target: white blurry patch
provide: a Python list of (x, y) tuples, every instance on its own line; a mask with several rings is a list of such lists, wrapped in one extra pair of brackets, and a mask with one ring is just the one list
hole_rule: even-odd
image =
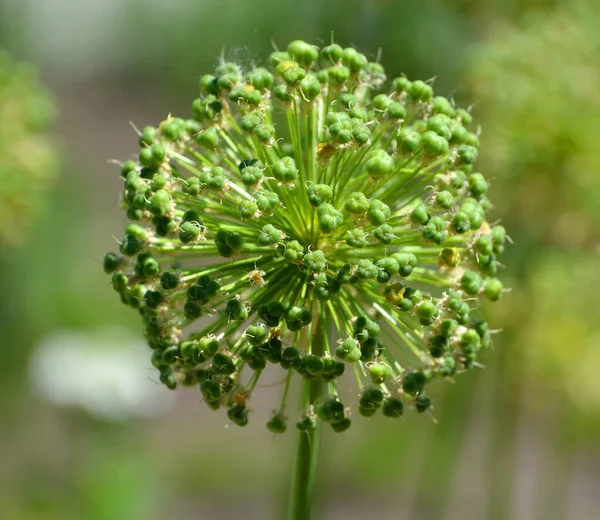
[(136, 417), (149, 417), (159, 415), (166, 411), (172, 401), (171, 392), (158, 382), (158, 373), (150, 363), (150, 351), (147, 345), (137, 337), (123, 329), (108, 329), (95, 332), (71, 331), (67, 330), (54, 333), (43, 339), (30, 360), (29, 372), (34, 388), (42, 398), (62, 406), (81, 406), (100, 419), (111, 421), (121, 421)]

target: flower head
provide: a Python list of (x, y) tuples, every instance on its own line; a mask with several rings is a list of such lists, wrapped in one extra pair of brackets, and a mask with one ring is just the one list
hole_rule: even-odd
[(408, 405), (422, 413), (432, 405), (425, 388), (431, 380), (451, 377), (475, 365), (478, 353), (491, 345), (487, 323), (470, 318), (479, 298), (499, 299), (503, 285), (494, 277), (505, 240), (504, 228), (486, 222), (488, 183), (481, 174), (471, 172), (480, 146), (469, 112), (434, 94), (430, 83), (399, 77), (388, 83), (383, 67), (354, 50), (333, 44), (321, 48), (296, 40), (285, 51), (271, 53), (268, 68), (244, 67), (224, 61), (200, 80), (200, 97), (192, 103), (193, 119), (169, 117), (158, 126), (141, 131), (139, 156), (121, 166), (125, 185), (123, 203), (131, 222), (120, 244), (120, 254), (108, 253), (103, 264), (123, 302), (141, 312), (154, 363), (165, 386), (197, 385), (210, 408), (227, 407), (229, 419), (240, 426), (248, 423), (248, 401), (266, 364), (279, 364), (286, 374), (281, 406), (266, 424), (278, 433), (286, 429), (286, 401), (291, 378), (295, 375), (327, 386), (318, 397), (304, 394), (297, 428), (311, 430), (319, 419), (341, 432), (350, 425), (350, 411), (338, 396), (337, 382), (345, 371), (354, 375), (359, 393), (356, 410), (366, 418), (381, 410), (387, 417), (400, 417)]
[(0, 246), (10, 246), (19, 245), (28, 234), (27, 229), (42, 200), (42, 195), (54, 179), (57, 171), (57, 155), (48, 133), (48, 129), (55, 117), (55, 109), (49, 95), (39, 82), (33, 70), (24, 64), (15, 62), (4, 52), (0, 49), (0, 242)]

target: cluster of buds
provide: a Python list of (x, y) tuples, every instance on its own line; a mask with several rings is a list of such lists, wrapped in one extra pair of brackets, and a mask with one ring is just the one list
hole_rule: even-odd
[[(333, 44), (321, 48), (296, 40), (268, 57), (269, 68), (243, 67), (225, 60), (200, 80), (200, 97), (192, 103), (192, 119), (171, 118), (141, 131), (139, 156), (122, 164), (123, 203), (130, 221), (117, 253), (107, 254), (103, 265), (123, 303), (139, 311), (160, 381), (168, 387), (198, 386), (209, 408), (226, 408), (229, 419), (240, 427), (248, 423), (248, 402), (267, 364), (280, 365), (285, 374), (281, 404), (266, 423), (271, 432), (285, 432), (288, 421), (286, 405), (291, 379), (297, 374), (306, 382), (319, 382), (324, 390), (316, 397), (304, 391), (299, 415), (293, 419), (300, 430), (312, 430), (320, 419), (339, 432), (349, 428), (353, 409), (366, 418), (378, 413), (398, 419), (408, 407), (424, 413), (432, 405), (425, 388), (433, 379), (447, 379), (476, 365), (477, 355), (491, 344), (488, 324), (471, 318), (480, 298), (496, 301), (504, 290), (495, 276), (506, 238), (504, 228), (488, 224), (485, 215), (490, 206), (486, 178), (472, 170), (480, 145), (469, 112), (434, 94), (429, 83), (400, 77), (388, 82), (383, 67), (353, 49)], [(359, 394), (357, 406), (345, 406), (338, 393), (338, 381), (345, 372), (355, 378)]]
[(6, 53), (0, 50), (0, 242), (0, 246), (18, 246), (28, 234), (28, 229), (43, 200), (44, 194), (54, 179), (58, 168), (57, 154), (48, 131), (55, 118), (55, 108), (50, 96), (40, 83), (33, 69), (26, 64), (14, 62)]

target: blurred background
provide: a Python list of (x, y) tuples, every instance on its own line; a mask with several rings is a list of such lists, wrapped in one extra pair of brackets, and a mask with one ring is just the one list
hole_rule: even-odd
[[(0, 205), (0, 305), (0, 518), (8, 520), (172, 520), (282, 519), (295, 434), (273, 437), (259, 420), (242, 429), (227, 426), (225, 417), (201, 406), (199, 393), (190, 388), (172, 393), (155, 382), (137, 315), (120, 304), (100, 266), (104, 253), (113, 249), (126, 221), (117, 203), (122, 184), (111, 159), (127, 160), (137, 149), (137, 136), (129, 125), (158, 124), (169, 112), (186, 117), (201, 74), (209, 72), (221, 55), (246, 63), (263, 63), (272, 48), (298, 38), (321, 44), (332, 38), (374, 57), (380, 49), (389, 78), (404, 72), (412, 79), (436, 77), (435, 91), (469, 105), (482, 128), (482, 151), (479, 169), (490, 178), (495, 217), (505, 225), (514, 242), (504, 255), (503, 282), (513, 290), (489, 310), (491, 323), (502, 329), (483, 369), (459, 377), (456, 384), (438, 384), (432, 416), (409, 415), (403, 423), (359, 420), (344, 436), (325, 435), (318, 493), (321, 519), (590, 520), (600, 518), (600, 71), (600, 7), (597, 0), (418, 0), (0, 0), (0, 48), (31, 66), (19, 69), (0, 54)], [(31, 91), (45, 120), (20, 123), (1, 107)], [(3, 169), (26, 180), (11, 195), (13, 214), (2, 194), (9, 184)], [(266, 398), (256, 404), (264, 416), (272, 404)], [(57, 115), (52, 112), (46, 96), (54, 98)], [(55, 120), (49, 137), (42, 133)]]

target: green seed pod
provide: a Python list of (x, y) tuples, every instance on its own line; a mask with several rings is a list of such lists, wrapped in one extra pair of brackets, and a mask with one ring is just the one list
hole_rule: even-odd
[(385, 94), (379, 94), (373, 98), (372, 102), (372, 106), (375, 110), (380, 111), (385, 111), (393, 101)]
[(380, 388), (372, 387), (364, 390), (360, 398), (359, 403), (362, 408), (375, 411), (381, 407), (383, 403), (384, 397), (382, 390)]
[(439, 334), (445, 338), (451, 338), (457, 330), (458, 324), (456, 320), (450, 319), (445, 319), (440, 323), (439, 330)]
[(431, 86), (420, 80), (415, 80), (407, 89), (408, 94), (415, 100), (427, 102), (433, 97), (433, 90)]
[(275, 87), (273, 91), (273, 96), (280, 101), (284, 103), (290, 103), (293, 99), (293, 97), (288, 90), (287, 86), (284, 84), (280, 84)]
[(264, 325), (258, 324), (260, 325), (252, 325), (247, 328), (245, 334), (248, 340), (251, 345), (257, 346), (264, 342), (267, 338), (268, 333)]
[(318, 47), (309, 44), (300, 40), (291, 41), (287, 48), (287, 52), (290, 56), (290, 57), (303, 66), (307, 66), (309, 65), (318, 59), (319, 53)]
[(335, 353), (337, 357), (343, 360), (351, 363), (360, 360), (362, 355), (357, 341), (352, 338), (348, 338), (337, 346)]
[(432, 101), (432, 112), (435, 114), (442, 114), (446, 115), (450, 117), (454, 117), (456, 113), (455, 109), (453, 107), (451, 102), (447, 98), (440, 96), (435, 96)]
[(376, 150), (371, 153), (369, 158), (365, 164), (365, 168), (370, 176), (375, 179), (381, 179), (392, 172), (394, 169), (394, 160), (383, 150)]
[(200, 234), (201, 228), (197, 223), (193, 222), (183, 222), (180, 227), (179, 238), (182, 243), (188, 243), (197, 240)]
[(476, 273), (472, 271), (468, 270), (463, 273), (460, 282), (461, 288), (468, 294), (473, 296), (477, 294), (480, 290), (482, 286), (483, 282), (480, 276)]
[(221, 385), (216, 381), (210, 379), (206, 379), (200, 383), (200, 390), (205, 400), (209, 402), (213, 402), (218, 400), (221, 396)]
[(423, 227), (422, 234), (425, 239), (433, 242), (438, 245), (442, 245), (445, 240), (446, 236), (446, 224), (444, 220), (440, 217), (435, 216), (430, 218), (427, 224)]
[(478, 173), (474, 173), (468, 176), (468, 182), (470, 191), (473, 197), (480, 197), (486, 194), (488, 190), (488, 185), (485, 179), (482, 174)]
[(430, 398), (422, 395), (419, 395), (415, 400), (415, 408), (417, 412), (422, 413), (429, 409), (431, 407), (432, 403)]
[(216, 353), (219, 348), (219, 340), (213, 336), (203, 336), (198, 342), (198, 348), (203, 356), (207, 359), (212, 358)]
[(328, 69), (329, 77), (331, 81), (341, 85), (349, 79), (350, 75), (350, 69), (343, 65), (337, 65)]
[(171, 198), (169, 194), (166, 190), (157, 190), (152, 196), (150, 200), (148, 208), (154, 216), (164, 216), (168, 213), (171, 208)]
[(291, 368), (297, 369), (302, 365), (302, 360), (299, 352), (297, 348), (293, 347), (287, 347), (282, 351), (281, 362), (281, 367), (287, 370)]
[(391, 255), (398, 263), (399, 268), (398, 270), (400, 275), (404, 277), (409, 277), (418, 263), (418, 259), (414, 254), (410, 253), (395, 253)]
[(317, 78), (313, 75), (307, 75), (300, 83), (300, 89), (304, 98), (308, 101), (312, 101), (320, 94), (321, 90), (321, 85)]
[(398, 260), (392, 256), (390, 257), (379, 259), (375, 261), (375, 266), (387, 273), (390, 277), (399, 272), (400, 266)]
[(355, 142), (359, 145), (365, 145), (371, 140), (372, 134), (369, 128), (362, 122), (352, 121), (352, 137)]
[(395, 102), (391, 102), (387, 108), (387, 114), (391, 119), (402, 120), (406, 117), (407, 111), (405, 107), (401, 103)]
[(358, 279), (363, 280), (376, 279), (378, 274), (379, 274), (379, 270), (375, 264), (369, 260), (365, 259), (360, 259), (356, 265), (356, 269), (355, 274)]
[(453, 231), (459, 234), (463, 234), (467, 232), (471, 229), (471, 222), (468, 215), (463, 212), (458, 212), (453, 216), (450, 227)]
[(267, 423), (267, 428), (273, 433), (285, 433), (287, 427), (284, 416), (280, 413), (273, 416)]
[(272, 74), (268, 70), (264, 68), (257, 68), (249, 73), (248, 79), (255, 89), (261, 90), (265, 90), (271, 88), (274, 79)]
[(309, 416), (305, 416), (297, 421), (296, 427), (300, 431), (307, 432), (315, 430), (317, 426), (316, 422), (314, 418)]
[(240, 122), (240, 127), (246, 132), (250, 133), (254, 133), (255, 130), (258, 125), (261, 124), (261, 119), (258, 114), (254, 113), (243, 115)]
[(467, 329), (460, 338), (459, 345), (462, 351), (466, 353), (475, 352), (479, 348), (480, 344), (480, 337), (476, 330), (472, 329)]
[(271, 169), (273, 176), (278, 180), (286, 183), (295, 181), (298, 175), (298, 170), (295, 162), (292, 157), (284, 157), (277, 162), (273, 164)]
[(443, 155), (447, 153), (449, 148), (449, 144), (447, 140), (443, 137), (432, 131), (426, 131), (423, 135), (421, 140), (425, 154), (431, 157), (435, 157)]
[(366, 57), (354, 49), (354, 48), (344, 48), (342, 54), (342, 60), (345, 66), (347, 66), (352, 72), (356, 72), (361, 70), (366, 66), (368, 61)]
[(171, 390), (175, 390), (177, 386), (177, 380), (175, 376), (170, 370), (166, 370), (161, 372), (159, 378), (161, 383)]
[(333, 423), (329, 423), (333, 431), (337, 433), (341, 433), (347, 430), (351, 425), (351, 420), (346, 417), (344, 418), (338, 422)]
[(308, 187), (307, 190), (308, 199), (311, 205), (315, 207), (319, 206), (332, 197), (333, 190), (330, 186), (322, 184), (313, 184)]
[(418, 132), (411, 128), (402, 128), (398, 134), (397, 140), (401, 150), (405, 154), (411, 154), (417, 151), (421, 143), (421, 136)]
[(248, 311), (241, 301), (236, 298), (227, 301), (225, 312), (229, 320), (234, 320), (243, 321), (248, 318)]
[(210, 150), (214, 149), (218, 146), (219, 142), (219, 136), (216, 127), (210, 127), (205, 130), (199, 134), (196, 138), (197, 143), (201, 146)]
[(113, 287), (115, 291), (120, 293), (124, 292), (127, 288), (128, 284), (128, 276), (123, 273), (119, 272), (115, 272), (112, 276), (111, 281)]
[(164, 297), (159, 291), (149, 290), (144, 295), (144, 302), (147, 307), (151, 309), (155, 309), (164, 301)]
[(435, 201), (437, 206), (443, 209), (451, 209), (454, 205), (455, 200), (453, 195), (449, 191), (445, 190), (437, 193)]
[(429, 345), (429, 351), (432, 357), (439, 358), (443, 356), (446, 352), (448, 348), (449, 343), (447, 337), (440, 335), (435, 335), (430, 338)]
[(346, 109), (351, 109), (356, 106), (358, 102), (357, 97), (353, 94), (349, 92), (341, 93), (337, 99), (337, 103)]
[(449, 141), (451, 140), (452, 136), (449, 126), (451, 120), (447, 116), (440, 114), (435, 115), (428, 119), (427, 124), (427, 129), (434, 132), (438, 135)]
[(491, 301), (497, 301), (501, 296), (503, 288), (502, 284), (499, 280), (495, 279), (487, 279), (485, 282), (485, 289), (484, 289), (486, 297)]
[(392, 418), (398, 418), (402, 416), (404, 411), (404, 406), (403, 402), (399, 399), (394, 397), (388, 397), (383, 403), (382, 408), (382, 412), (384, 416)]
[(426, 381), (426, 375), (422, 372), (410, 372), (403, 377), (402, 384), (402, 388), (404, 392), (410, 395), (417, 395), (421, 393), (424, 389)]
[(464, 109), (460, 108), (456, 109), (456, 114), (458, 121), (459, 119), (461, 123), (466, 126), (470, 125), (472, 122), (472, 117), (468, 111)]
[(260, 190), (254, 194), (256, 201), (257, 206), (260, 211), (265, 214), (270, 215), (277, 208), (280, 203), (279, 196), (274, 192), (267, 190)]
[(487, 235), (480, 235), (476, 240), (474, 245), (476, 250), (478, 254), (487, 256), (492, 255), (493, 251), (493, 242), (491, 237)]
[(282, 231), (278, 230), (271, 224), (266, 224), (261, 230), (261, 232), (257, 239), (257, 243), (262, 246), (271, 246), (276, 244), (282, 241), (284, 237)]
[(459, 264), (460, 256), (458, 250), (454, 248), (444, 248), (440, 253), (439, 258), (439, 262), (440, 266), (445, 266), (450, 268), (454, 268)]
[(319, 375), (323, 372), (325, 364), (323, 358), (319, 356), (311, 354), (307, 354), (303, 360), (303, 367), (309, 374), (314, 375)]
[(235, 373), (236, 369), (235, 364), (232, 358), (227, 354), (223, 352), (217, 352), (214, 356), (212, 360), (211, 370), (216, 374), (229, 375)]
[(120, 251), (123, 255), (128, 256), (134, 256), (142, 250), (143, 246), (142, 242), (137, 238), (133, 234), (127, 233), (124, 237), (120, 245)]
[(369, 368), (369, 375), (373, 383), (377, 385), (383, 384), (392, 374), (392, 371), (390, 366), (384, 363), (373, 363)]
[(346, 239), (346, 243), (351, 247), (360, 249), (366, 247), (368, 243), (365, 232), (359, 228), (354, 228), (356, 229), (349, 230)]
[(106, 274), (110, 274), (118, 270), (124, 263), (125, 259), (111, 252), (106, 254), (103, 261), (103, 269)]
[(340, 61), (342, 57), (342, 53), (343, 51), (342, 47), (336, 44), (332, 44), (322, 48), (321, 53), (321, 59), (327, 62), (334, 64)]
[(268, 143), (272, 140), (275, 133), (275, 129), (272, 125), (268, 124), (259, 124), (254, 128), (254, 133), (259, 140), (263, 143)]
[(421, 325), (426, 326), (431, 325), (440, 314), (440, 309), (433, 302), (429, 301), (423, 301), (416, 308), (417, 312)]
[(343, 217), (342, 213), (336, 210), (334, 206), (325, 203), (320, 205), (317, 209), (317, 213), (321, 230), (325, 233), (330, 233), (334, 231), (341, 225), (343, 221)]
[(425, 225), (429, 221), (430, 217), (428, 213), (427, 208), (424, 203), (421, 203), (413, 209), (410, 215), (410, 218), (413, 223)]
[(365, 197), (363, 193), (358, 192), (351, 193), (344, 206), (347, 211), (353, 214), (363, 214), (367, 212), (369, 208), (369, 200)]
[(327, 69), (322, 69), (316, 72), (316, 77), (320, 84), (324, 85), (329, 83), (329, 70)]
[(393, 232), (393, 228), (387, 224), (384, 224), (374, 229), (373, 234), (377, 240), (386, 245), (391, 244), (396, 237)]
[(186, 360), (191, 359), (194, 352), (199, 350), (196, 341), (185, 341), (180, 346), (180, 354), (182, 358)]
[(466, 165), (470, 165), (474, 163), (477, 159), (478, 155), (478, 151), (475, 147), (465, 144), (459, 146), (457, 152), (458, 156), (459, 164)]
[(344, 420), (345, 416), (344, 414), (345, 412), (343, 403), (337, 398), (330, 398), (316, 408), (315, 412), (320, 419), (331, 424), (339, 423), (340, 421)]
[(257, 214), (258, 210), (258, 205), (254, 201), (244, 200), (240, 203), (240, 215), (242, 219), (251, 219)]
[(294, 240), (285, 244), (285, 250), (283, 254), (284, 258), (289, 262), (294, 263), (301, 263), (304, 258), (304, 249), (302, 245), (297, 241)]
[(162, 126), (161, 132), (163, 137), (169, 141), (175, 142), (182, 138), (185, 131), (185, 122), (181, 119), (177, 118), (172, 120), (168, 123)]
[(321, 250), (317, 250), (310, 253), (308, 253), (303, 257), (303, 261), (306, 266), (311, 272), (316, 273), (321, 273), (327, 270), (326, 258), (324, 254)]
[[(139, 141), (141, 147), (150, 146), (155, 143), (157, 135), (157, 131), (155, 127), (147, 126), (143, 128)], [(135, 169), (135, 165), (134, 168), (130, 168), (131, 170)]]
[(228, 409), (227, 416), (232, 422), (238, 426), (242, 427), (248, 425), (248, 417), (247, 410), (245, 406), (241, 406), (237, 404)]
[(367, 217), (372, 224), (376, 226), (383, 225), (391, 215), (391, 211), (389, 207), (384, 203), (380, 200), (376, 199), (372, 199), (369, 203), (369, 209), (367, 213)]

